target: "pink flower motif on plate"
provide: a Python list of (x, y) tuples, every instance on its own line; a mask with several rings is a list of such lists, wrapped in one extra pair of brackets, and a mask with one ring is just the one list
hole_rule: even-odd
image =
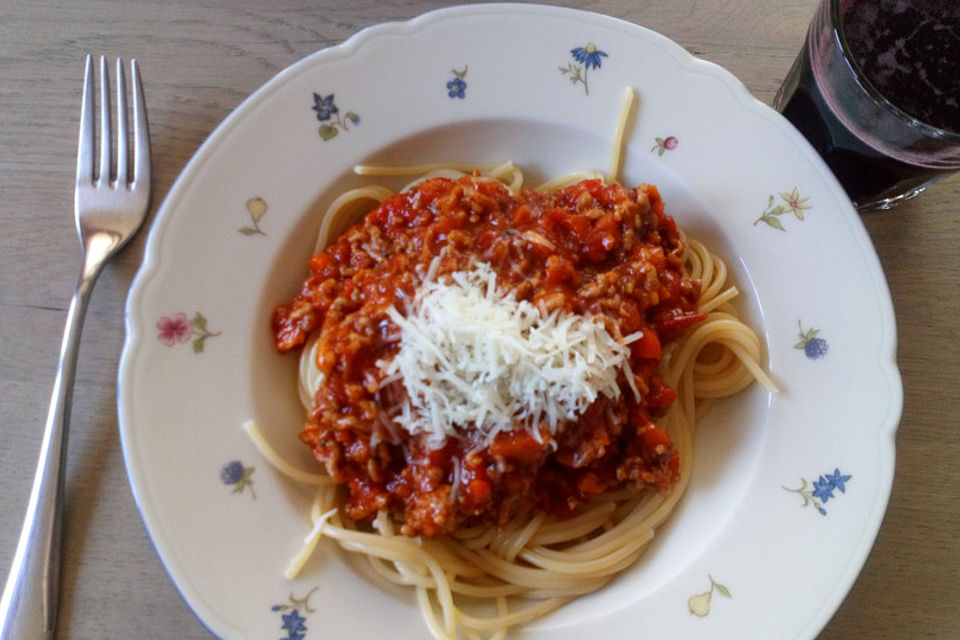
[(191, 322), (186, 314), (181, 312), (168, 316), (163, 317), (155, 324), (159, 332), (158, 339), (167, 346), (173, 346), (178, 343), (182, 343), (187, 341), (191, 338), (192, 332)]
[(187, 314), (180, 312), (162, 317), (155, 325), (159, 331), (158, 339), (161, 343), (169, 347), (192, 340), (192, 348), (195, 353), (203, 352), (206, 340), (220, 335), (220, 332), (212, 332), (208, 329), (206, 317), (198, 311), (191, 320)]
[(656, 151), (661, 156), (667, 151), (675, 149), (678, 145), (679, 141), (675, 136), (669, 136), (665, 138), (656, 137), (654, 146), (649, 150), (652, 152)]

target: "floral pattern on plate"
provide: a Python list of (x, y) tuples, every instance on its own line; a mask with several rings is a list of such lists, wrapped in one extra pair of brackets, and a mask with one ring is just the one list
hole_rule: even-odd
[(568, 62), (567, 66), (558, 68), (561, 74), (568, 77), (572, 84), (583, 84), (585, 95), (589, 96), (588, 74), (590, 69), (600, 69), (602, 65), (602, 58), (609, 57), (607, 53), (597, 48), (595, 44), (591, 42), (582, 47), (575, 47), (569, 51), (575, 62)]
[(787, 231), (780, 219), (784, 214), (792, 214), (800, 221), (805, 220), (804, 211), (811, 209), (811, 205), (807, 202), (809, 198), (800, 196), (798, 187), (794, 187), (791, 192), (779, 192), (781, 202), (777, 203), (775, 196), (770, 194), (767, 206), (758, 218), (753, 222), (754, 226), (761, 222), (771, 227), (783, 231)]
[(199, 312), (195, 313), (192, 319), (188, 319), (187, 313), (180, 312), (167, 316), (163, 316), (156, 323), (156, 327), (159, 331), (158, 340), (163, 344), (170, 347), (186, 342), (193, 338), (192, 348), (195, 353), (203, 352), (206, 340), (221, 335), (220, 332), (213, 332), (208, 329), (206, 316)]
[(306, 636), (308, 629), (306, 625), (307, 619), (303, 614), (308, 614), (316, 612), (309, 604), (310, 598), (319, 587), (314, 587), (302, 598), (297, 598), (291, 593), (286, 602), (273, 605), (270, 610), (280, 613), (281, 623), (280, 628), (287, 633), (281, 640), (303, 640)]
[(313, 95), (314, 101), (312, 108), (316, 113), (317, 119), (322, 123), (318, 131), (321, 138), (326, 141), (336, 137), (340, 131), (349, 131), (348, 121), (355, 126), (360, 123), (360, 118), (354, 111), (348, 111), (341, 117), (340, 111), (334, 100), (334, 94), (322, 95), (314, 91)]
[(782, 487), (784, 489), (799, 495), (804, 499), (802, 507), (813, 506), (820, 515), (826, 516), (827, 512), (823, 505), (828, 501), (836, 497), (833, 491), (846, 492), (846, 483), (851, 480), (852, 475), (841, 473), (837, 467), (832, 474), (823, 474), (811, 483), (805, 478), (801, 478), (801, 486), (797, 488)]
[(656, 151), (658, 155), (662, 156), (667, 151), (675, 149), (678, 145), (679, 141), (675, 136), (669, 136), (664, 138), (658, 137), (655, 138), (655, 143), (650, 150), (652, 152)]
[(450, 98), (454, 98), (461, 99), (465, 98), (465, 94), (467, 86), (465, 79), (469, 67), (466, 64), (461, 72), (455, 69), (450, 70), (454, 77), (446, 83), (446, 89)]

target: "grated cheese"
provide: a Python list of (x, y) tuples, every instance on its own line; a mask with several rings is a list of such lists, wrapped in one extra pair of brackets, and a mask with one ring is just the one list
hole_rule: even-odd
[(400, 378), (409, 398), (394, 411), (393, 420), (410, 434), (426, 434), (430, 447), (438, 448), (459, 429), (476, 429), (491, 438), (500, 431), (525, 426), (539, 440), (542, 425), (555, 435), (559, 423), (581, 415), (601, 394), (616, 401), (620, 396), (618, 377), (622, 371), (638, 400), (639, 396), (629, 365), (629, 343), (641, 336), (637, 333), (617, 342), (596, 317), (557, 312), (544, 316), (533, 304), (497, 290), (495, 271), (486, 263), (477, 263), (472, 270), (451, 273), (444, 282), (434, 279), (435, 260), (406, 317), (391, 306), (386, 313), (401, 329), (400, 350), (393, 359), (376, 363), (385, 377), (383, 385)]

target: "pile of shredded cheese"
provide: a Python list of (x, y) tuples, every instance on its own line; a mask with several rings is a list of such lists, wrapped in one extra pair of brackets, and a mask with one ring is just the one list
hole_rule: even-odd
[(433, 268), (418, 291), (406, 318), (391, 306), (386, 312), (401, 329), (401, 346), (394, 359), (377, 362), (386, 384), (401, 379), (409, 397), (392, 418), (410, 434), (427, 434), (428, 445), (437, 449), (458, 429), (477, 429), (491, 439), (497, 432), (524, 426), (539, 440), (539, 428), (545, 425), (555, 434), (560, 421), (575, 419), (601, 395), (616, 400), (621, 395), (617, 380), (621, 370), (638, 400), (639, 396), (630, 368), (628, 344), (641, 336), (638, 332), (618, 343), (595, 317), (556, 312), (544, 316), (533, 304), (497, 290), (496, 274), (488, 264), (477, 262), (472, 270), (452, 273), (442, 281), (432, 278)]

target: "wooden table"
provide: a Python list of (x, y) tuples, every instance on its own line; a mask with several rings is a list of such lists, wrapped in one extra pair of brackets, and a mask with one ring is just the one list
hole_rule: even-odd
[[(8, 0), (0, 6), (0, 395), (0, 571), (5, 576), (12, 558), (32, 478), (66, 311), (78, 269), (79, 251), (72, 220), (72, 185), (83, 55), (90, 53), (139, 58), (144, 74), (154, 150), (154, 211), (196, 148), (241, 100), (286, 66), (316, 50), (343, 41), (363, 27), (388, 20), (404, 20), (444, 4), (431, 0), (334, 2), (330, 0), (66, 1)], [(889, 510), (873, 551), (851, 593), (822, 634), (824, 640), (859, 638), (958, 638), (960, 630), (960, 314), (960, 177), (953, 177), (892, 212), (863, 216), (890, 283), (899, 326), (899, 360), (905, 388), (905, 406), (898, 438), (896, 478)], [(97, 285), (84, 331), (74, 401), (68, 469), (65, 556), (59, 638), (203, 638), (210, 637), (181, 600), (152, 549), (132, 499), (119, 446), (115, 391), (117, 364), (124, 337), (122, 321), (126, 292), (139, 264), (146, 233), (142, 233), (109, 266)], [(769, 103), (800, 46), (817, 0), (606, 0), (557, 3), (614, 15), (663, 33), (695, 54), (732, 70), (760, 100)]]

